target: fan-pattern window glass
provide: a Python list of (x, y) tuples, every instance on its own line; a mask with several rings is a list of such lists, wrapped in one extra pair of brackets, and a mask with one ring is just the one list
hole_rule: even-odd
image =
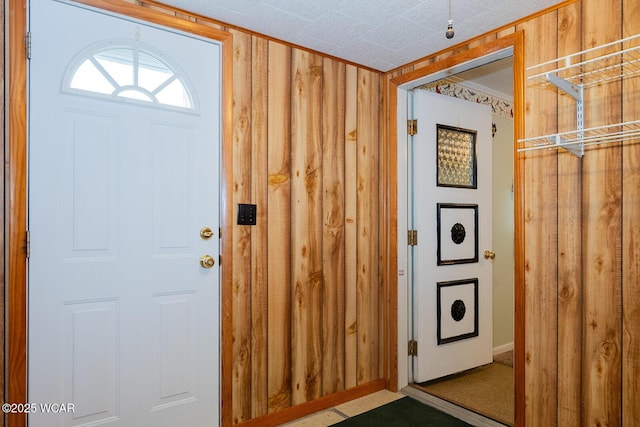
[(192, 110), (196, 109), (191, 94), (184, 80), (176, 72), (163, 61), (154, 55), (135, 46), (111, 47), (97, 51), (83, 58), (73, 72), (68, 84), (68, 88), (75, 91), (83, 91), (106, 96), (121, 98)]

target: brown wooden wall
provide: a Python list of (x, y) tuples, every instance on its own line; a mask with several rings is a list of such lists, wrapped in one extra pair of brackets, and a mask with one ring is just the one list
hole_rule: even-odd
[(231, 420), (234, 425), (383, 378), (381, 309), (380, 240), (380, 198), (379, 187), (382, 74), (310, 52), (202, 18), (178, 14), (183, 17), (230, 31), (233, 36), (233, 159), (232, 205), (252, 202), (257, 205), (257, 225), (233, 227), (232, 255), (223, 253), (223, 257), (232, 257), (232, 327), (221, 334), (232, 342), (231, 383)]
[(275, 42), (233, 31), (235, 52), (234, 71), (234, 162), (233, 203), (256, 203), (258, 207), (257, 226), (235, 226), (233, 251), (233, 422), (237, 423), (382, 378), (378, 352), (380, 319), (378, 259), (379, 255), (378, 184), (380, 101), (380, 75)]
[[(640, 262), (640, 143), (605, 145), (589, 150), (582, 159), (553, 151), (537, 151), (517, 155), (521, 162), (524, 224), (522, 242), (515, 242), (524, 248), (524, 281), (516, 286), (524, 286), (525, 336), (524, 370), (525, 417), (527, 426), (640, 426)], [(399, 76), (523, 29), (525, 67), (640, 33), (640, 0), (579, 0), (515, 25), (506, 27), (389, 73), (388, 78)], [(586, 90), (585, 123), (587, 127), (640, 119), (640, 77), (635, 77)], [(575, 129), (575, 103), (568, 97), (527, 84), (524, 95), (524, 136), (535, 136)]]

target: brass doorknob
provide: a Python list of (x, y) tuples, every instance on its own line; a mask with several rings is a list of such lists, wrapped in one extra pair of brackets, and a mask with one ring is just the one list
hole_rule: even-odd
[(215, 264), (215, 259), (211, 256), (207, 254), (204, 255), (200, 257), (200, 265), (204, 268), (208, 269), (213, 267)]
[(487, 259), (495, 259), (496, 254), (495, 253), (495, 252), (489, 250), (485, 250), (484, 253), (484, 258)]
[(200, 231), (200, 235), (202, 239), (207, 240), (211, 238), (214, 234), (210, 227), (203, 227)]

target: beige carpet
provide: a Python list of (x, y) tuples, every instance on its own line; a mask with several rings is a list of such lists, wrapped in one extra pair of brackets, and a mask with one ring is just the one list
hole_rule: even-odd
[(418, 389), (495, 420), (505, 425), (514, 426), (514, 409), (513, 368), (507, 364), (510, 360), (506, 358), (505, 363), (494, 363), (429, 382), (413, 385)]

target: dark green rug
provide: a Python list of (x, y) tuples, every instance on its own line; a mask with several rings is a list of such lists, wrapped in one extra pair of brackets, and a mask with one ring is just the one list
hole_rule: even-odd
[(333, 425), (343, 427), (354, 426), (407, 427), (419, 426), (430, 427), (453, 427), (472, 426), (464, 422), (436, 409), (421, 403), (414, 399), (405, 397), (351, 418)]

